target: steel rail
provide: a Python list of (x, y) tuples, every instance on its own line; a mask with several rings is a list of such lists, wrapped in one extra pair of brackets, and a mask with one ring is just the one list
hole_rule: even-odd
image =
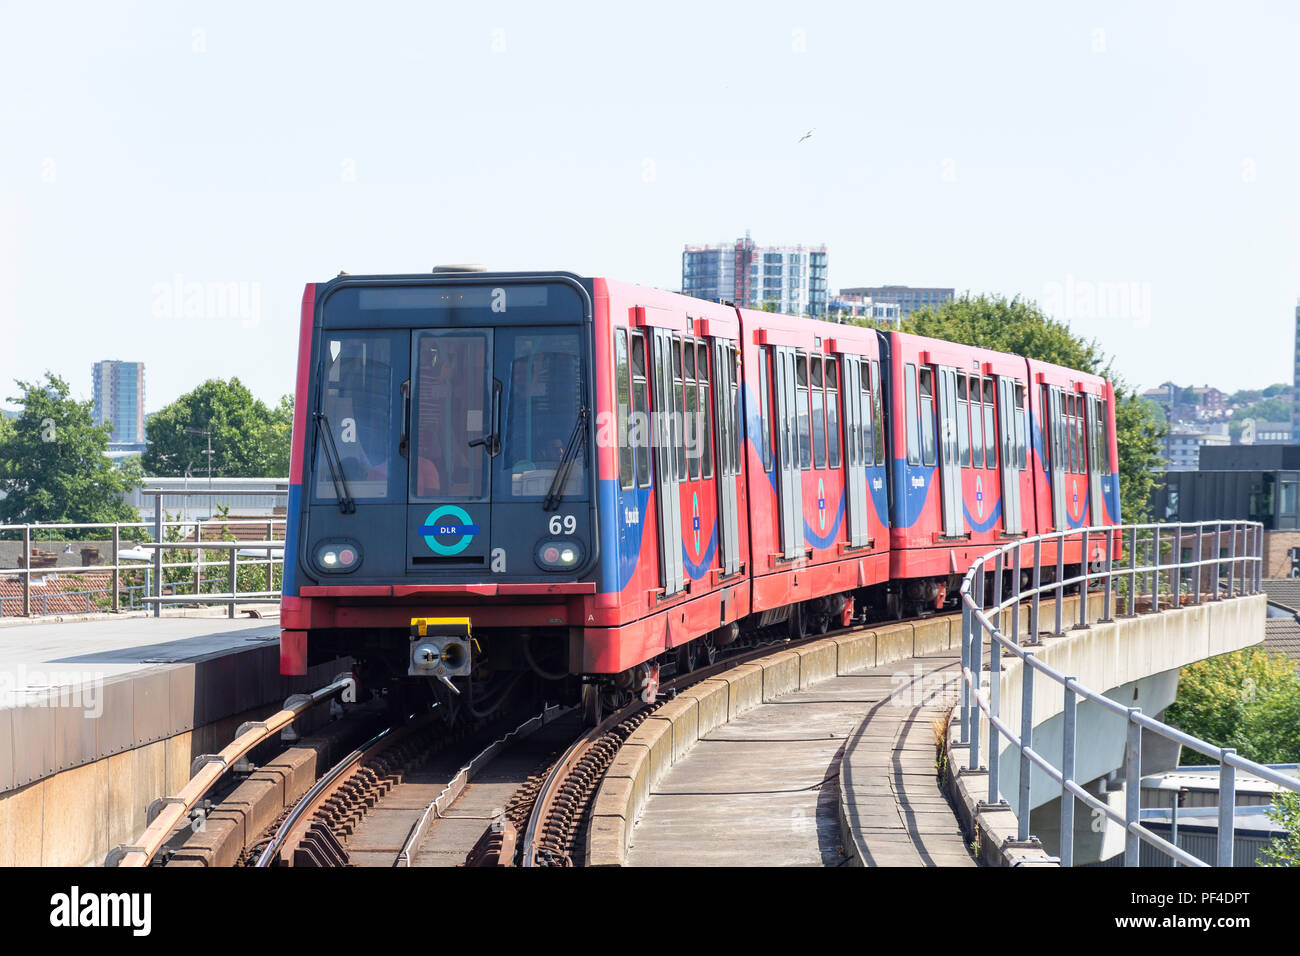
[(380, 745), (386, 743), (390, 733), (394, 728), (390, 726), (381, 731), (355, 749), (338, 762), (311, 787), (293, 807), (254, 864), (258, 868), (268, 868), (277, 858), (301, 822), (315, 812), (332, 786), (342, 775), (355, 767)]
[[(538, 866), (539, 839), (558, 794), (573, 768), (581, 761), (589, 749), (603, 737), (624, 723), (656, 709), (661, 700), (651, 705), (636, 698), (573, 742), (565, 751), (547, 773), (532, 808), (523, 838), (522, 867)], [(876, 627), (874, 623), (830, 629), (824, 634), (809, 634), (797, 639), (779, 639), (744, 648), (741, 652), (673, 678), (661, 686), (660, 693), (674, 694), (680, 690), (772, 653), (776, 647), (796, 647), (832, 636), (850, 634)], [(598, 790), (600, 781), (596, 781), (593, 786)]]
[(295, 695), (286, 700), (284, 707), (263, 721), (246, 722), (237, 729), (235, 738), (216, 755), (200, 755), (193, 761), (191, 780), (174, 796), (154, 801), (149, 810), (150, 823), (139, 839), (132, 845), (119, 845), (109, 852), (105, 860), (105, 867), (146, 867), (184, 819), (185, 820), (216, 782), (241, 758), (258, 745), (269, 740), (292, 723), (300, 715), (316, 705), (354, 686), (354, 678), (349, 674), (339, 676), (331, 683), (310, 694)]
[(569, 713), (574, 708), (557, 705), (544, 706), (542, 711), (513, 730), (494, 741), (462, 767), (424, 811), (409, 832), (393, 866), (410, 867), (414, 851), (427, 830), (431, 817), (436, 814), (440, 819), (458, 799), (477, 773), (514, 742), (524, 739), (564, 714)]

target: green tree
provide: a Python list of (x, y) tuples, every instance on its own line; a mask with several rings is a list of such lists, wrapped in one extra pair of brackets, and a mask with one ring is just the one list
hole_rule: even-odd
[(0, 500), (0, 523), (56, 523), (138, 521), (140, 516), (120, 497), (135, 485), (131, 473), (115, 469), (107, 456), (110, 426), (93, 424), (91, 404), (70, 398), (67, 382), (47, 371), (44, 383), (16, 381), (22, 395), (8, 400), (22, 404), (21, 416), (0, 425), (0, 488), (7, 496)]
[(1015, 298), (966, 294), (935, 309), (927, 307), (913, 313), (902, 321), (902, 331), (1024, 356), (1105, 377), (1114, 382), (1122, 519), (1130, 523), (1149, 520), (1151, 493), (1155, 484), (1155, 472), (1162, 463), (1160, 439), (1166, 431), (1162, 420), (1136, 392), (1128, 388), (1111, 369), (1109, 361), (1095, 341), (1086, 340), (1072, 333), (1067, 324), (1045, 315), (1035, 303)]
[[(1263, 763), (1295, 762), (1300, 759), (1300, 676), (1290, 658), (1255, 647), (1197, 662), (1182, 669), (1177, 699), (1166, 711), (1165, 721), (1219, 747), (1234, 747), (1242, 757)], [(1192, 763), (1210, 763), (1210, 759), (1191, 751), (1184, 751), (1184, 759)]]
[(1272, 805), (1267, 812), (1269, 818), (1286, 828), (1286, 835), (1273, 840), (1270, 845), (1264, 848), (1264, 861), (1262, 865), (1274, 867), (1300, 867), (1300, 794), (1293, 792), (1283, 792), (1276, 795)]
[(288, 475), (293, 396), (283, 396), (278, 407), (271, 409), (258, 399), (235, 377), (228, 382), (212, 379), (179, 398), (152, 416), (147, 426), (148, 449), (143, 456), (143, 466), (147, 474), (158, 476), (207, 475), (209, 438), (212, 452), (211, 471), (215, 477), (259, 477)]

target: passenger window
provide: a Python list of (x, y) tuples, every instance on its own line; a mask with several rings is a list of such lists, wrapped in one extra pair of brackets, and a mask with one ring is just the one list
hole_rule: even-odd
[(768, 366), (769, 360), (769, 351), (767, 347), (760, 347), (759, 354), (759, 382), (761, 429), (761, 450), (763, 467), (766, 472), (771, 472), (773, 465), (771, 430), (772, 426), (771, 421)]
[(882, 465), (887, 464), (885, 456), (885, 448), (880, 371), (878, 360), (871, 360), (871, 387), (873, 414), (872, 419), (873, 423), (875, 447), (875, 463)]
[(860, 411), (859, 438), (860, 464), (869, 466), (874, 464), (874, 435), (873, 398), (871, 388), (871, 365), (863, 359), (860, 366)]
[(698, 400), (700, 431), (700, 440), (702, 442), (701, 463), (702, 478), (711, 479), (714, 473), (712, 455), (712, 440), (709, 369), (708, 360), (708, 345), (701, 341), (696, 347), (698, 386)]
[(994, 384), (992, 378), (986, 378), (982, 380), (983, 392), (983, 409), (985, 440), (985, 467), (992, 469), (997, 469), (996, 438), (994, 408)]
[(796, 369), (796, 398), (797, 432), (801, 470), (811, 469), (812, 461), (808, 384), (809, 379), (807, 354), (801, 352), (797, 354)]
[(984, 451), (981, 398), (981, 378), (972, 375), (969, 380), (970, 423), (972, 452), (972, 465), (976, 468), (984, 468)]
[(827, 463), (826, 446), (825, 396), (823, 374), (823, 359), (815, 355), (811, 360), (811, 402), (813, 450), (813, 463), (815, 468), (824, 469)]
[(1025, 386), (1017, 382), (1014, 387), (1016, 450), (1016, 458), (1018, 466), (1021, 470), (1025, 470), (1027, 463), (1027, 453), (1025, 411)]
[(649, 488), (651, 479), (650, 458), (651, 436), (647, 397), (647, 385), (644, 334), (634, 331), (631, 336), (631, 363), (632, 410), (629, 426), (629, 439), (634, 451), (637, 485), (641, 488)]
[(631, 405), (631, 388), (627, 338), (627, 329), (616, 329), (615, 334), (617, 428), (619, 455), (619, 472), (620, 488), (624, 490), (632, 489), (635, 485), (633, 450), (629, 433), (629, 424)]
[(684, 406), (684, 384), (681, 353), (682, 343), (680, 336), (674, 336), (671, 341), (673, 385), (673, 415), (672, 428), (674, 436), (673, 446), (675, 450), (677, 480), (685, 480), (687, 476), (684, 424), (685, 413)]
[(734, 345), (728, 345), (727, 352), (730, 365), (731, 383), (731, 390), (730, 413), (733, 418), (732, 441), (732, 476), (738, 476), (741, 471), (743, 444), (743, 429), (741, 419), (739, 383), (741, 376), (739, 353)]
[(684, 344), (685, 370), (685, 408), (684, 429), (689, 475), (691, 480), (699, 480), (701, 471), (700, 463), (701, 451), (698, 399), (698, 383), (696, 377), (696, 349), (693, 339), (686, 339)]
[(962, 467), (970, 467), (970, 445), (968, 399), (968, 385), (965, 373), (957, 373), (957, 394), (956, 398), (958, 461)]
[(905, 368), (904, 384), (905, 388), (904, 402), (905, 406), (907, 457), (908, 464), (919, 465), (921, 461), (920, 450), (920, 441), (918, 427), (916, 372), (915, 365), (907, 364)]
[(835, 359), (827, 358), (825, 365), (825, 376), (827, 392), (827, 417), (828, 463), (830, 468), (837, 469), (841, 466), (839, 407), (838, 366)]
[(933, 370), (924, 366), (920, 371), (920, 416), (922, 465), (928, 467), (936, 464), (934, 398), (933, 393)]

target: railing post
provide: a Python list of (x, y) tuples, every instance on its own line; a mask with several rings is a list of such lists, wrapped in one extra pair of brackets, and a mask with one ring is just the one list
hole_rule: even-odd
[(112, 583), (113, 592), (112, 599), (112, 610), (115, 614), (120, 611), (120, 524), (115, 524), (113, 532), (113, 560)]
[(1055, 608), (1055, 623), (1054, 636), (1059, 637), (1063, 636), (1064, 562), (1064, 554), (1066, 539), (1065, 531), (1058, 532), (1056, 573)]
[(1081, 533), (1081, 570), (1083, 577), (1080, 587), (1079, 621), (1075, 629), (1086, 629), (1088, 625), (1088, 592), (1090, 579), (1088, 554), (1089, 540), (1088, 530), (1083, 529)]
[(1114, 534), (1108, 530), (1105, 534), (1104, 596), (1103, 615), (1101, 622), (1113, 622), (1114, 604), (1113, 554), (1114, 540)]
[(1236, 560), (1237, 522), (1230, 523), (1229, 542), (1228, 577), (1226, 597), (1230, 599), (1234, 597), (1236, 574)]
[(1222, 522), (1216, 522), (1214, 554), (1214, 575), (1211, 583), (1212, 589), (1212, 600), (1219, 600), (1219, 581), (1221, 574), (1221, 565), (1222, 545), (1221, 541), (1222, 529)]
[(1221, 757), (1219, 785), (1219, 802), (1217, 848), (1217, 867), (1232, 867), (1234, 858), (1235, 824), (1235, 769), (1228, 761), (1228, 757), (1236, 753), (1235, 748), (1224, 748)]
[(1126, 616), (1131, 617), (1135, 616), (1137, 612), (1136, 597), (1137, 590), (1138, 544), (1138, 528), (1134, 525), (1130, 530), (1129, 567), (1129, 587)]
[(1013, 546), (1012, 575), (1011, 592), (1015, 599), (1012, 608), (1012, 633), (1014, 642), (1019, 646), (1021, 642), (1019, 625), (1020, 615), (1020, 597), (1021, 589), (1020, 585), (1021, 571), (1020, 542), (1016, 542)]
[(1022, 684), (1019, 789), (1017, 839), (1022, 842), (1027, 841), (1030, 835), (1030, 797), (1032, 764), (1027, 752), (1032, 745), (1033, 719), (1032, 709), (1033, 703), (1033, 669), (1032, 665), (1035, 655), (1031, 652), (1026, 652), (1022, 659)]
[(993, 621), (994, 631), (997, 632), (1003, 629), (1004, 624), (1001, 606), (1004, 594), (1004, 554), (999, 549), (995, 558), (992, 610), (994, 614)]
[(1195, 550), (1196, 560), (1194, 568), (1194, 591), (1193, 604), (1197, 605), (1201, 604), (1202, 572), (1204, 558), (1203, 549), (1203, 524), (1199, 522), (1196, 526)]
[(31, 531), (30, 525), (23, 525), (23, 569), (22, 604), (22, 616), (27, 617), (31, 616), (31, 566), (32, 562)]
[(1264, 524), (1255, 524), (1255, 548), (1253, 560), (1255, 564), (1255, 574), (1251, 574), (1251, 594), (1259, 594), (1264, 588), (1260, 577), (1264, 574)]
[[(268, 547), (265, 554), (267, 562), (266, 581), (266, 591), (269, 593), (274, 591), (274, 565), (272, 548)], [(273, 521), (268, 521), (267, 526), (267, 531), (265, 540), (269, 542), (275, 539), (273, 537), (274, 532)]]
[(1158, 613), (1160, 609), (1159, 604), (1160, 572), (1162, 565), (1160, 550), (1160, 531), (1158, 526), (1152, 529), (1152, 584), (1151, 588), (1152, 604), (1152, 613)]
[[(1170, 841), (1177, 849), (1179, 846), (1178, 834), (1179, 824), (1179, 801), (1183, 791), (1181, 789), (1173, 794), (1173, 800), (1171, 808), (1171, 832)], [(1171, 865), (1174, 869), (1178, 867), (1178, 858), (1170, 854)]]
[(1030, 620), (1030, 643), (1036, 645), (1039, 641), (1040, 626), (1041, 580), (1041, 539), (1036, 537), (1033, 544), (1033, 592)]
[(202, 531), (201, 522), (196, 520), (194, 527), (196, 545), (198, 546), (195, 552), (194, 579), (194, 592), (196, 596), (202, 593), (201, 589), (202, 583), (202, 571), (204, 558), (202, 546)]
[(1182, 526), (1177, 524), (1174, 531), (1173, 556), (1171, 575), (1171, 607), (1176, 609), (1181, 606), (1181, 599), (1180, 594), (1183, 574), (1182, 551)]
[(1000, 793), (1000, 761), (999, 732), (991, 718), (1000, 718), (1000, 694), (1001, 646), (997, 638), (999, 631), (995, 630), (990, 636), (989, 660), (990, 666), (989, 713), (988, 764), (988, 803), (995, 804), (1001, 802)]
[(1075, 678), (1069, 677), (1064, 692), (1063, 723), (1062, 787), (1060, 827), (1061, 835), (1061, 867), (1073, 867), (1074, 835), (1074, 809), (1075, 797), (1065, 784), (1072, 782), (1075, 770), (1077, 695), (1069, 683)]
[(1129, 708), (1127, 720), (1127, 735), (1125, 751), (1125, 800), (1126, 804), (1125, 821), (1125, 867), (1135, 867), (1139, 865), (1140, 838), (1132, 828), (1140, 819), (1141, 762), (1141, 727), (1134, 718), (1142, 713), (1140, 708)]
[(229, 572), (231, 591), (231, 598), (228, 608), (228, 618), (233, 620), (236, 616), (236, 605), (235, 598), (237, 591), (236, 569), (237, 555), (237, 548), (232, 547), (228, 549), (229, 557)]
[[(970, 652), (971, 668), (974, 685), (971, 690), (969, 770), (979, 769), (979, 716), (980, 712), (977, 694), (982, 682), (982, 658), (983, 626), (973, 616), (972, 625), (972, 639)], [(980, 594), (979, 605), (983, 611), (984, 597), (983, 564), (981, 563), (979, 572)]]
[(156, 545), (153, 558), (153, 590), (152, 597), (160, 600), (153, 601), (153, 617), (161, 617), (161, 603), (163, 576), (162, 568), (163, 560), (163, 550), (162, 545), (164, 538), (162, 501), (162, 495), (158, 493), (155, 497), (154, 532), (154, 540)]
[[(971, 597), (969, 591), (961, 597), (962, 604), (961, 641), (961, 666), (963, 675), (969, 670), (970, 660), (970, 642), (973, 629), (973, 615), (967, 599)], [(970, 688), (963, 676), (961, 683), (960, 718), (960, 743), (964, 745), (969, 742), (969, 720)]]

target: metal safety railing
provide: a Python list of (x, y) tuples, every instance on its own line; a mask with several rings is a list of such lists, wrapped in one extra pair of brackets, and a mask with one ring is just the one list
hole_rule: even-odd
[[(239, 605), (279, 601), (286, 519), (278, 514), (266, 517), (170, 519), (160, 507), (162, 497), (181, 494), (174, 490), (148, 489), (140, 493), (155, 498), (153, 521), (105, 523), (68, 523), (0, 525), (0, 553), (9, 552), (12, 558), (0, 557), (0, 566), (14, 559), (16, 567), (0, 567), (0, 579), (18, 580), (18, 593), (0, 597), (0, 616), (38, 616), (51, 613), (116, 612), (145, 605), (158, 617), (163, 605), (226, 605), (228, 618), (235, 618)], [(187, 490), (183, 496), (230, 497), (231, 491)], [(80, 562), (59, 563), (61, 555), (73, 554), (73, 543), (81, 545)], [(41, 541), (66, 543), (66, 550), (41, 551)], [(55, 576), (72, 579), (73, 588), (53, 587)], [(240, 532), (256, 534), (256, 540), (240, 540)]]
[[(1237, 770), (1243, 770), (1283, 788), (1300, 792), (1300, 780), (1238, 756), (1233, 748), (1222, 748), (1194, 737), (1090, 689), (1038, 659), (1031, 647), (1041, 645), (1040, 605), (1043, 594), (1055, 596), (1053, 636), (1062, 636), (1065, 588), (1079, 587), (1077, 630), (1089, 627), (1089, 589), (1099, 587), (1103, 597), (1102, 623), (1113, 619), (1122, 605), (1125, 618), (1261, 592), (1263, 528), (1258, 522), (1225, 521), (1081, 528), (1012, 541), (977, 559), (961, 584), (962, 614), (960, 742), (969, 746), (969, 770), (980, 770), (981, 730), (987, 730), (988, 804), (1002, 805), (999, 776), (1001, 740), (1018, 751), (1017, 840), (1030, 840), (1032, 768), (1037, 767), (1062, 789), (1060, 820), (1060, 864), (1073, 866), (1075, 798), (1125, 829), (1125, 866), (1137, 866), (1142, 841), (1157, 848), (1178, 864), (1203, 867), (1208, 864), (1142, 826), (1140, 811), (1142, 730), (1206, 755), (1220, 765), (1217, 866), (1232, 866)], [(1091, 702), (1126, 721), (1124, 769), (1126, 785), (1124, 814), (1085, 790), (1075, 775), (1079, 701)], [(1063, 738), (1059, 768), (1034, 746), (1035, 674), (1062, 687)], [(1003, 719), (1000, 697), (1003, 650), (1022, 662), (1019, 732)], [(1021, 645), (1020, 614), (1028, 602), (1027, 644)], [(988, 638), (987, 684), (982, 658)], [(1001, 627), (1010, 611), (1010, 637)], [(1066, 578), (1067, 563), (1080, 571)]]

